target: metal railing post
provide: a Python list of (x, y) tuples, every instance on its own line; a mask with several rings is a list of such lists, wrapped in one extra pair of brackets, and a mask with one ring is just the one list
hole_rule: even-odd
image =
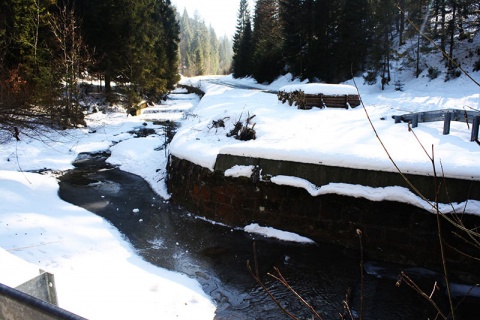
[(450, 131), (451, 118), (452, 114), (448, 111), (444, 113), (444, 126), (443, 133), (444, 135), (448, 135)]
[(469, 141), (476, 141), (478, 140), (479, 128), (480, 120), (480, 116), (475, 116), (473, 119), (472, 129), (471, 136), (471, 140)]

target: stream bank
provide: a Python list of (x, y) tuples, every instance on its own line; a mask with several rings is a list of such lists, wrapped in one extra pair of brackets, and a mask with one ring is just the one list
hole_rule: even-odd
[[(172, 202), (209, 219), (234, 226), (243, 226), (254, 223), (300, 234), (321, 243), (335, 244), (345, 248), (359, 250), (357, 230), (362, 230), (363, 251), (367, 259), (371, 259), (425, 267), (437, 271), (441, 271), (441, 262), (436, 215), (414, 206), (394, 201), (370, 201), (363, 198), (350, 197), (333, 194), (326, 194), (313, 197), (305, 189), (276, 184), (259, 179), (226, 177), (223, 170), (211, 171), (188, 161), (171, 156), (169, 161), (167, 185), (172, 196)], [(448, 266), (455, 280), (470, 283), (478, 283), (480, 276), (480, 262), (463, 254), (459, 254), (456, 250), (473, 254), (477, 248), (471, 246), (458, 236), (462, 232), (442, 219), (443, 239), (449, 246), (447, 252)], [(464, 214), (458, 216), (467, 228), (473, 229), (480, 224), (480, 216)], [(281, 161), (271, 161), (270, 168), (283, 166)]]
[[(359, 311), (362, 286), (362, 278), (358, 269), (360, 259), (355, 251), (331, 244), (313, 244), (309, 245), (287, 242), (247, 233), (240, 229), (206, 220), (179, 206), (160, 198), (142, 178), (122, 171), (104, 162), (109, 153), (81, 154), (74, 164), (75, 168), (61, 177), (59, 194), (62, 199), (87, 209), (106, 219), (119, 230), (145, 260), (157, 266), (186, 274), (196, 279), (217, 304), (216, 319), (283, 319), (287, 318), (259, 285), (251, 277), (246, 266), (247, 260), (254, 261), (253, 243), (255, 243), (260, 275), (266, 286), (279, 300), (282, 305), (302, 319), (311, 315), (288, 290), (267, 275), (277, 266), (298, 293), (327, 319), (335, 318), (342, 311), (346, 293), (350, 291), (348, 302), (354, 313)], [(440, 275), (427, 270), (377, 262), (365, 260), (364, 294), (367, 298), (365, 316), (370, 319), (385, 319), (385, 314), (391, 319), (424, 319), (434, 314), (434, 309), (407, 286), (395, 287), (396, 277), (401, 270), (405, 271), (426, 288), (439, 279)], [(475, 314), (472, 310), (478, 309), (478, 304), (463, 303), (459, 313), (467, 315)], [(441, 294), (439, 298), (441, 304), (446, 302)], [(462, 319), (476, 319), (467, 316)]]

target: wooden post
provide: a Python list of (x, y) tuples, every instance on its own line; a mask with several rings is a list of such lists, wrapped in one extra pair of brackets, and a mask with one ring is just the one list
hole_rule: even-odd
[(451, 113), (447, 111), (447, 112), (444, 113), (444, 126), (443, 133), (444, 135), (448, 135), (450, 131)]
[(480, 120), (480, 116), (475, 116), (473, 119), (472, 130), (471, 137), (471, 141), (476, 141), (478, 140), (479, 128)]

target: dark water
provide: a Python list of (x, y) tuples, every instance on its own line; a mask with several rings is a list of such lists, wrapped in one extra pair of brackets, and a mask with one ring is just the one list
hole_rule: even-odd
[[(151, 190), (148, 184), (139, 177), (109, 166), (104, 161), (108, 153), (80, 155), (75, 164), (76, 168), (62, 176), (59, 191), (62, 199), (85, 208), (109, 220), (132, 244), (144, 259), (158, 266), (184, 273), (198, 280), (206, 293), (214, 299), (217, 305), (217, 319), (289, 319), (251, 276), (247, 268), (247, 260), (253, 267), (254, 255), (253, 244), (255, 244), (260, 278), (282, 306), (301, 319), (312, 319), (311, 312), (306, 308), (283, 286), (266, 273), (274, 273), (273, 267), (278, 267), (291, 286), (325, 319), (339, 319), (344, 310), (343, 301), (347, 301), (355, 318), (360, 317), (361, 308), (361, 276), (359, 255), (334, 246), (322, 245), (304, 245), (268, 239), (224, 226), (205, 221), (163, 200)], [(406, 285), (395, 287), (396, 275), (403, 270), (401, 266), (378, 265), (381, 271), (373, 272), (375, 263), (366, 261), (370, 274), (365, 274), (363, 294), (365, 319), (434, 319), (436, 314), (433, 307)], [(480, 302), (467, 302), (461, 306), (457, 319), (480, 319)], [(442, 279), (438, 274), (422, 275), (414, 278), (429, 294), (435, 280)], [(439, 293), (437, 301), (445, 308), (443, 295)], [(347, 300), (347, 290), (351, 292)]]

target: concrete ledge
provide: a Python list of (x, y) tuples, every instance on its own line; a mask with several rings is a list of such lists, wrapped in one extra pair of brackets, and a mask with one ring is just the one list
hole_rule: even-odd
[[(305, 179), (318, 186), (322, 186), (331, 183), (342, 183), (375, 187), (401, 186), (409, 189), (414, 193), (412, 189), (398, 173), (330, 166), (318, 164), (299, 163), (288, 161), (281, 161), (257, 158), (219, 154), (216, 161), (215, 168), (216, 171), (224, 172), (236, 165), (258, 165), (262, 171), (262, 175), (269, 175), (273, 176), (280, 175), (292, 176)], [(441, 185), (438, 196), (439, 202), (444, 203), (459, 202), (463, 202), (467, 200), (480, 200), (480, 181), (446, 178), (445, 183), (440, 176), (439, 181)], [(433, 176), (426, 176), (407, 174), (405, 175), (417, 189), (428, 199), (433, 201), (435, 198), (435, 184)]]

